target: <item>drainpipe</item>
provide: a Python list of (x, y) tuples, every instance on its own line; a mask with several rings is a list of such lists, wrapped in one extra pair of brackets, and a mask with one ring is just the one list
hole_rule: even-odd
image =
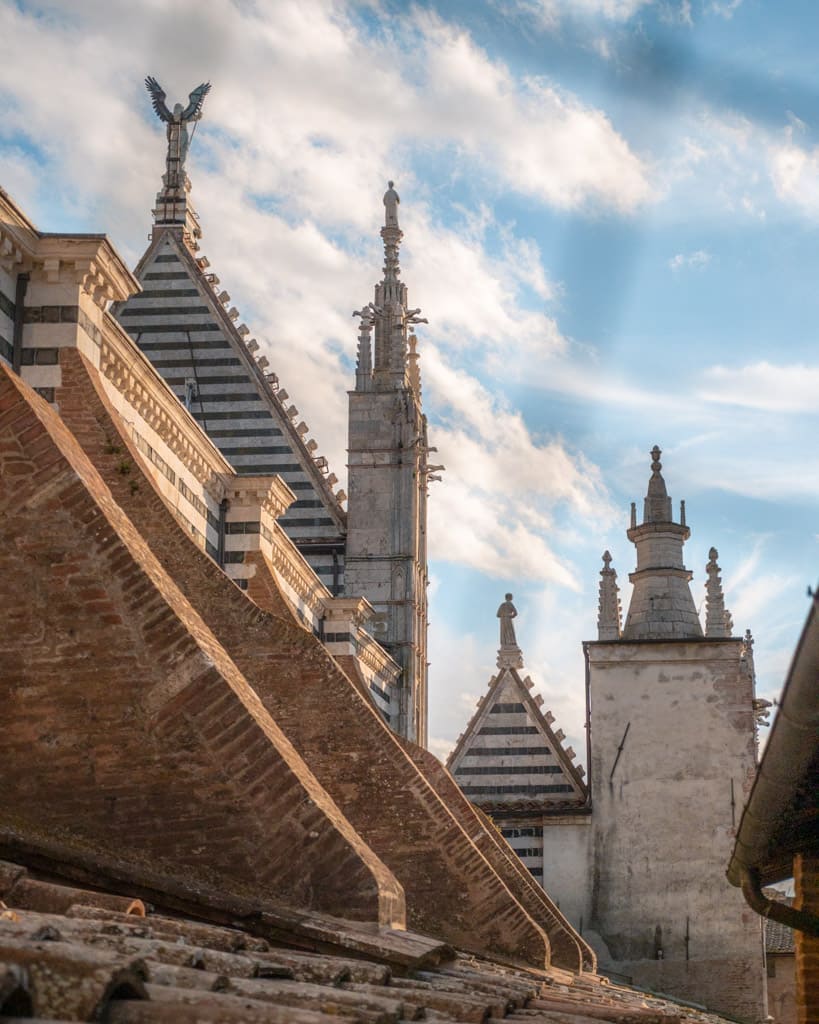
[(224, 568), (226, 521), (226, 515), (229, 503), (227, 498), (223, 498), (220, 503), (219, 508), (219, 518), (217, 548), (217, 562), (220, 568)]
[(585, 724), (586, 738), (587, 785), (588, 796), (587, 801), (590, 809), (592, 806), (592, 776), (591, 753), (590, 685), (590, 673), (589, 652), (588, 643), (583, 641), (583, 648), (585, 664), (585, 688), (586, 720)]
[(13, 329), (13, 341), (12, 366), (15, 373), (20, 374), (22, 362), (22, 352), (24, 317), (24, 303), (29, 281), (29, 273), (21, 273), (17, 275), (15, 295), (15, 311)]
[(759, 870), (742, 866), (740, 870), (742, 892), (749, 906), (762, 917), (776, 921), (796, 930), (819, 938), (819, 916), (804, 910), (799, 910), (776, 901), (770, 900), (762, 894)]

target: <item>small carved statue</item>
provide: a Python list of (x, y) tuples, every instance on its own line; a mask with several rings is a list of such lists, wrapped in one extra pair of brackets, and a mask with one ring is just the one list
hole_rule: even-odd
[(165, 103), (166, 95), (155, 78), (148, 76), (144, 82), (151, 97), (153, 107), (158, 117), (167, 124), (167, 135), (168, 147), (166, 159), (166, 173), (163, 179), (167, 188), (183, 188), (186, 180), (184, 166), (190, 142), (187, 124), (201, 119), (204, 100), (211, 87), (209, 83), (201, 83), (189, 96), (189, 103), (184, 109), (180, 103), (175, 104), (171, 114)]
[(512, 621), (518, 614), (515, 607), (512, 602), (513, 595), (510, 593), (505, 594), (505, 602), (501, 604), (497, 612), (497, 616), (500, 620), (500, 641), (501, 647), (517, 647), (517, 643), (514, 626)]
[(398, 228), (398, 223), (397, 208), (400, 203), (400, 199), (397, 192), (394, 189), (394, 181), (388, 181), (388, 190), (384, 195), (383, 200), (385, 207), (385, 223), (386, 227), (391, 227)]

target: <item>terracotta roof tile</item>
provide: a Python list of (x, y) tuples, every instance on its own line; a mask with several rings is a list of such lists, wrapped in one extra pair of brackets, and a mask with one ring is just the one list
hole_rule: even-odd
[[(349, 1023), (386, 1024), (408, 1020), (559, 1022), (566, 1024), (598, 1024), (603, 1021), (637, 1024), (717, 1024), (721, 1018), (612, 984), (599, 977), (551, 968), (545, 971), (527, 970), (460, 954), (411, 932), (397, 935), (379, 954), (380, 931), (372, 926), (365, 944), (365, 926), (335, 921), (334, 944), (348, 956), (289, 948), (238, 927), (232, 928), (149, 911), (142, 919), (100, 906), (72, 904), (66, 912), (46, 913), (11, 904), (16, 919), (0, 917), (0, 1014), (25, 1013), (53, 1021), (82, 1020), (104, 1011), (111, 1024), (216, 1024), (337, 1024), (340, 1017)], [(11, 865), (3, 864), (4, 878), (29, 878), (19, 894), (31, 894), (37, 881)], [(327, 920), (319, 917), (314, 929), (326, 940)], [(305, 942), (310, 915), (304, 914), (300, 941)], [(436, 954), (425, 967), (425, 952)]]

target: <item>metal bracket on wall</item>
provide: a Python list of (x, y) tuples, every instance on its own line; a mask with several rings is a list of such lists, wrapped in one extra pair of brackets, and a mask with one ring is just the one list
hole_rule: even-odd
[(612, 781), (614, 774), (624, 747), (625, 743), (630, 727), (630, 722), (628, 722), (625, 729), (622, 739), (618, 748), (611, 771), (609, 781)]

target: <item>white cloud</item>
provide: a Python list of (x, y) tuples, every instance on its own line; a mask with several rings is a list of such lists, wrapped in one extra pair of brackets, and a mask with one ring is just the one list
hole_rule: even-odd
[(801, 413), (816, 413), (819, 409), (816, 398), (819, 393), (819, 366), (796, 364), (780, 366), (763, 361), (739, 367), (714, 366), (706, 370), (704, 376), (705, 385), (701, 391), (701, 397), (706, 401), (735, 405), (772, 412)]
[(668, 261), (668, 265), (673, 272), (677, 272), (683, 269), (702, 269), (711, 261), (712, 257), (710, 253), (704, 250), (697, 250), (688, 254), (682, 253), (678, 253)]
[(734, 14), (742, 4), (743, 0), (712, 0), (708, 7), (708, 11), (719, 15), (728, 20), (732, 18)]
[(436, 419), (431, 431), (441, 461), (447, 468), (443, 485), (433, 485), (431, 500), (436, 514), (430, 519), (430, 554), (433, 559), (469, 565), (489, 575), (505, 579), (548, 580), (573, 590), (578, 588), (576, 572), (571, 565), (557, 554), (550, 537), (564, 512), (588, 520), (611, 517), (611, 509), (598, 470), (580, 456), (571, 456), (559, 439), (535, 440), (519, 413), (511, 411), (472, 376), (449, 365), (438, 349), (428, 344), (423, 363), (428, 397)]
[(813, 219), (819, 218), (819, 147), (806, 148), (797, 144), (794, 140), (794, 127), (791, 123), (784, 131), (784, 139), (778, 143), (772, 143), (768, 150), (771, 176), (776, 194), (780, 200), (795, 207), (801, 212)]
[(458, 174), (479, 175), (497, 185), (561, 207), (605, 206), (628, 212), (652, 196), (644, 166), (603, 113), (542, 79), (517, 77), (503, 62), (489, 57), (468, 33), (431, 14), (416, 11), (386, 20), (370, 33), (346, 6), (283, 0), (272, 7), (236, 6), (224, 0), (204, 5), (182, 0), (169, 10), (150, 0), (137, 4), (114, 0), (104, 8), (98, 0), (53, 6), (54, 17), (29, 16), (11, 5), (0, 6), (0, 93), (6, 108), (0, 137), (31, 139), (43, 149), (40, 175), (58, 191), (133, 237), (161, 172), (161, 127), (153, 121), (140, 83), (147, 69), (158, 77), (172, 101), (208, 76), (214, 84), (192, 149), (195, 176), (206, 163), (249, 196), (285, 205), (290, 212), (361, 230), (368, 223), (373, 184), (400, 175), (410, 147), (418, 144), (458, 154)]
[(519, 8), (535, 15), (545, 28), (554, 28), (564, 17), (587, 18), (601, 17), (609, 21), (626, 22), (642, 9), (652, 4), (655, 0), (521, 0)]

